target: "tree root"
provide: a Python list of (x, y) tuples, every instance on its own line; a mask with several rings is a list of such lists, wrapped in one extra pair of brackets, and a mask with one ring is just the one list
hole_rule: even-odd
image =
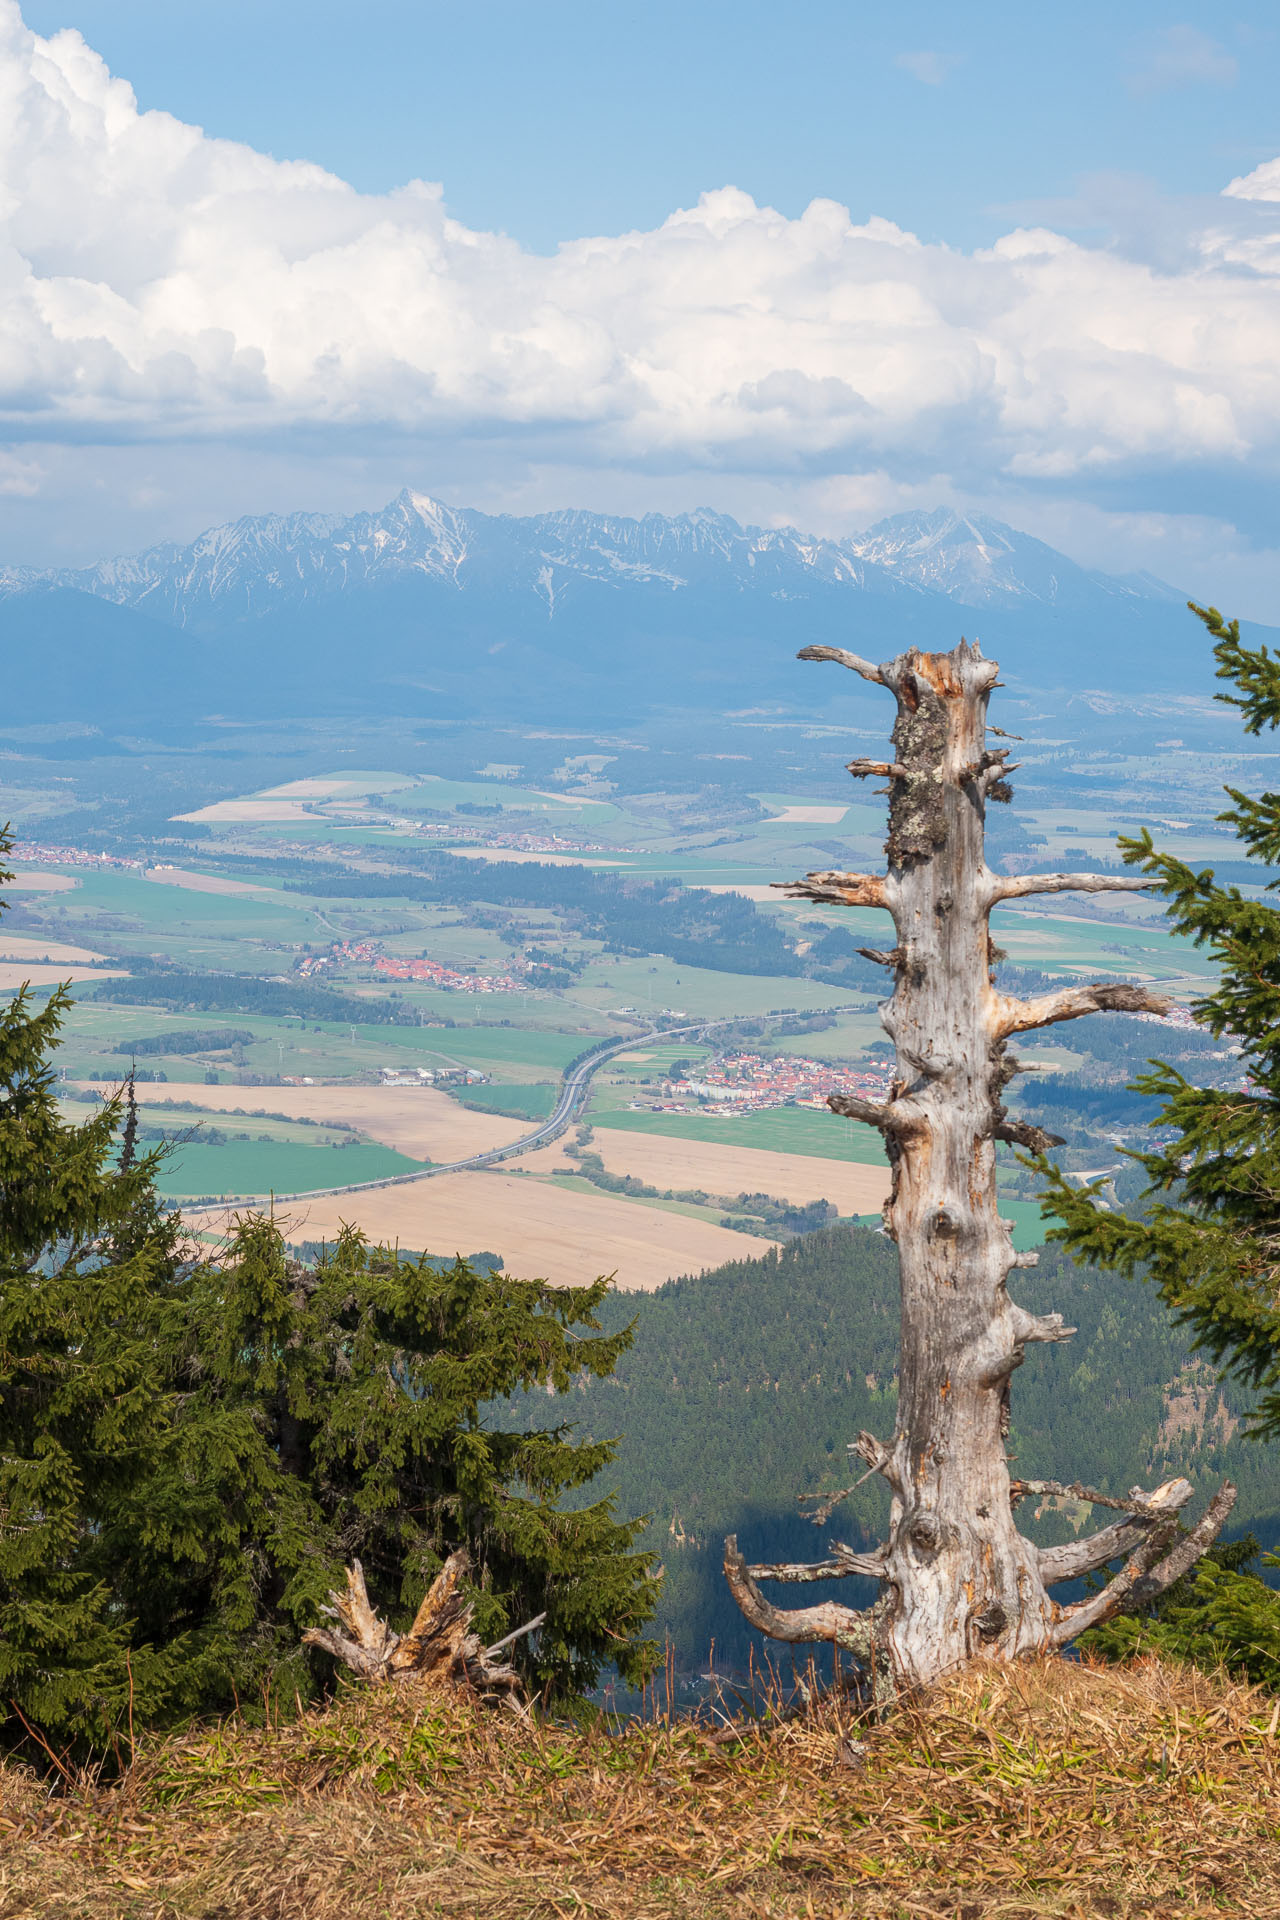
[(423, 1599), (409, 1632), (401, 1636), (376, 1614), (369, 1599), (361, 1564), (357, 1558), (346, 1571), (346, 1593), (331, 1592), (324, 1613), (338, 1622), (337, 1628), (312, 1627), (302, 1634), (303, 1645), (321, 1648), (371, 1685), (418, 1676), (463, 1688), (486, 1703), (503, 1705), (523, 1718), (526, 1714), (521, 1678), (514, 1667), (497, 1657), (515, 1640), (543, 1625), (545, 1613), (488, 1647), (470, 1629), (473, 1611), (461, 1585), (472, 1564), (465, 1549), (450, 1556)]

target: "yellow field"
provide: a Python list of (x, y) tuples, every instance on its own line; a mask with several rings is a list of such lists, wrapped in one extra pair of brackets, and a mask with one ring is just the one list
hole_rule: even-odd
[(537, 789), (528, 789), (539, 797), (569, 806), (603, 806), (611, 803), (583, 795)]
[[(501, 1171), (477, 1171), (443, 1175), (406, 1186), (295, 1203), (283, 1211), (290, 1240), (333, 1238), (343, 1222), (360, 1225), (371, 1239), (445, 1255), (489, 1250), (502, 1255), (510, 1274), (566, 1285), (587, 1284), (602, 1273), (614, 1273), (620, 1290), (649, 1291), (671, 1278), (736, 1259), (759, 1257), (773, 1243), (609, 1195), (566, 1191), (536, 1179)], [(185, 1221), (196, 1231), (220, 1230), (231, 1217), (225, 1208), (183, 1212)]]
[(58, 892), (72, 889), (77, 883), (73, 877), (39, 870), (14, 871), (5, 884), (5, 891), (43, 891)]
[(507, 1144), (529, 1129), (530, 1122), (468, 1110), (432, 1088), (353, 1087), (212, 1086), (146, 1082), (136, 1088), (138, 1104), (143, 1109), (173, 1102), (224, 1113), (238, 1107), (251, 1113), (255, 1109), (323, 1122), (342, 1121), (357, 1126), (372, 1138), (415, 1159), (445, 1162)]
[(104, 957), (92, 950), (36, 935), (13, 934), (0, 927), (0, 960), (28, 960), (85, 964), (100, 960)]
[(489, 848), (456, 846), (448, 849), (452, 856), (472, 859), (513, 864), (531, 863), (576, 866), (588, 864), (594, 867), (606, 866), (615, 867), (629, 864), (618, 860), (597, 860), (587, 856), (502, 848)]
[[(601, 1128), (595, 1130), (590, 1150), (599, 1153), (608, 1172), (638, 1179), (660, 1189), (700, 1189), (712, 1195), (735, 1196), (741, 1192), (764, 1193), (801, 1204), (820, 1199), (830, 1200), (842, 1215), (874, 1213), (880, 1209), (889, 1190), (888, 1166), (865, 1165), (718, 1143)], [(562, 1140), (521, 1157), (518, 1164), (538, 1173), (575, 1171)]]
[(316, 817), (305, 809), (303, 803), (295, 799), (247, 798), (221, 801), (173, 818), (194, 822), (226, 822), (237, 823), (305, 821)]
[(160, 866), (147, 870), (143, 876), (148, 881), (209, 894), (242, 895), (270, 897), (272, 890), (252, 883), (203, 874), (176, 867)]
[(699, 1188), (715, 1194), (764, 1193), (798, 1203), (828, 1198), (843, 1215), (877, 1212), (889, 1192), (889, 1166), (865, 1165), (774, 1151), (738, 1147), (733, 1143), (705, 1142), (601, 1128), (595, 1131), (590, 1149), (599, 1153), (609, 1173), (630, 1175), (660, 1188)]
[(265, 789), (260, 797), (302, 800), (307, 799), (327, 798), (349, 791), (355, 783), (342, 776), (306, 778)]
[(313, 776), (279, 784), (262, 790), (255, 798), (323, 798), (338, 794), (351, 794), (361, 798), (368, 793), (392, 794), (421, 784), (424, 779), (439, 779), (435, 775), (414, 776), (397, 773), (366, 771), (329, 776)]
[(0, 990), (13, 991), (25, 984), (36, 986), (56, 985), (64, 981), (77, 981), (85, 979), (104, 980), (129, 976), (125, 970), (90, 969), (72, 964), (44, 965), (24, 961), (14, 962), (0, 961)]

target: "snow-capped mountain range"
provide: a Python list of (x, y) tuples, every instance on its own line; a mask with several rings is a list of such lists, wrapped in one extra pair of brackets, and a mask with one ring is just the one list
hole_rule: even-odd
[(746, 526), (711, 511), (630, 518), (569, 510), (521, 518), (454, 508), (408, 488), (382, 510), (341, 517), (305, 513), (244, 518), (194, 539), (82, 569), (0, 571), (0, 630), (12, 698), (31, 719), (181, 723), (199, 715), (392, 713), (440, 720), (485, 717), (596, 726), (636, 723), (645, 713), (718, 713), (773, 703), (800, 716), (851, 712), (852, 676), (817, 675), (794, 664), (798, 648), (820, 641), (886, 657), (911, 645), (948, 648), (964, 633), (1000, 660), (1005, 676), (1034, 688), (1204, 690), (1210, 670), (1201, 630), (1159, 580), (1092, 573), (1035, 539), (992, 519), (943, 511), (898, 515), (859, 535), (838, 540)]
[(705, 510), (673, 517), (651, 514), (635, 519), (571, 509), (523, 518), (458, 509), (407, 488), (384, 508), (345, 518), (306, 513), (249, 517), (207, 531), (187, 546), (167, 544), (83, 569), (0, 570), (0, 595), (64, 589), (92, 595), (182, 627), (200, 627), (359, 588), (426, 579), (464, 591), (473, 585), (534, 594), (552, 617), (575, 582), (669, 593), (711, 585), (778, 596), (817, 585), (853, 588), (891, 597), (900, 592), (937, 594), (978, 609), (1030, 603), (1054, 609), (1097, 599), (1177, 601), (1181, 596), (1148, 575), (1121, 579), (1085, 570), (1043, 543), (990, 518), (942, 511), (898, 515), (848, 539), (826, 539), (784, 529), (744, 528), (731, 518)]

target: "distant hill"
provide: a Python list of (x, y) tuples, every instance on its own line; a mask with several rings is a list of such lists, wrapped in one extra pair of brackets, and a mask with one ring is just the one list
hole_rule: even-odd
[(36, 719), (246, 714), (266, 703), (289, 714), (396, 711), (442, 719), (519, 715), (602, 725), (674, 708), (721, 712), (780, 700), (799, 713), (853, 699), (853, 685), (796, 671), (793, 653), (810, 641), (851, 644), (880, 658), (910, 644), (949, 647), (963, 630), (998, 656), (1009, 673), (1034, 686), (1203, 688), (1205, 653), (1172, 588), (1146, 575), (1117, 578), (1085, 570), (1041, 542), (991, 519), (944, 511), (895, 516), (859, 536), (838, 540), (746, 526), (711, 511), (636, 519), (569, 510), (523, 518), (454, 508), (408, 488), (383, 509), (346, 518), (311, 514), (251, 517), (208, 531), (186, 547), (170, 544), (84, 569), (0, 569), (0, 632), (18, 659), (18, 686), (9, 690)]

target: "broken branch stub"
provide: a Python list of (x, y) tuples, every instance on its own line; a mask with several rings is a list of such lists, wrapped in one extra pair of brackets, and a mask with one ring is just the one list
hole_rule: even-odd
[[(1184, 1495), (1179, 1484), (1133, 1500), (1124, 1521), (1080, 1550), (1039, 1550), (1018, 1532), (1006, 1452), (1011, 1377), (1030, 1346), (1069, 1338), (1059, 1314), (1030, 1315), (1010, 1297), (1008, 1277), (1035, 1256), (1016, 1253), (996, 1202), (996, 1144), (1001, 1141), (1043, 1152), (1053, 1136), (1006, 1113), (1002, 1095), (1019, 1067), (1005, 1052), (1009, 1036), (1096, 1012), (1168, 1012), (1165, 998), (1133, 984), (1075, 984), (1025, 1001), (997, 991), (989, 914), (999, 903), (1036, 893), (1133, 891), (1151, 883), (1125, 876), (1068, 874), (1010, 877), (993, 873), (984, 859), (985, 807), (1008, 797), (1009, 749), (989, 747), (987, 709), (997, 667), (964, 641), (947, 654), (908, 651), (879, 666), (834, 647), (806, 647), (801, 658), (838, 663), (891, 692), (897, 707), (890, 755), (852, 761), (853, 775), (885, 774), (890, 782), (885, 874), (823, 869), (782, 887), (793, 897), (888, 912), (896, 938), (862, 950), (891, 973), (895, 989), (880, 1015), (897, 1053), (891, 1092), (882, 1103), (836, 1094), (828, 1104), (883, 1134), (893, 1179), (884, 1219), (900, 1257), (901, 1341), (897, 1430), (888, 1444), (863, 1434), (852, 1448), (891, 1492), (885, 1547), (865, 1554), (834, 1548), (828, 1560), (747, 1568), (733, 1541), (726, 1547), (725, 1577), (746, 1618), (779, 1640), (833, 1639), (851, 1652), (870, 1644), (900, 1685), (924, 1686), (966, 1659), (1004, 1660), (1065, 1644), (1088, 1624), (1154, 1591), (1207, 1547), (1231, 1502), (1224, 1487), (1197, 1528), (1174, 1545)], [(756, 1580), (798, 1581), (837, 1577), (837, 1567), (879, 1576), (881, 1595), (869, 1617), (832, 1603), (794, 1610), (776, 1608), (760, 1593)], [(1095, 1552), (1109, 1558), (1133, 1551), (1134, 1558), (1101, 1597), (1063, 1611), (1046, 1589)]]
[(470, 1630), (473, 1610), (462, 1585), (471, 1563), (465, 1549), (451, 1554), (425, 1596), (407, 1633), (400, 1635), (376, 1614), (369, 1599), (361, 1563), (357, 1558), (346, 1571), (346, 1592), (330, 1592), (330, 1605), (321, 1610), (338, 1624), (335, 1628), (310, 1628), (302, 1635), (302, 1644), (324, 1650), (369, 1684), (420, 1678), (464, 1688), (487, 1702), (500, 1703), (522, 1714), (522, 1681), (514, 1667), (496, 1657), (514, 1641), (542, 1626), (544, 1614), (488, 1647)]

